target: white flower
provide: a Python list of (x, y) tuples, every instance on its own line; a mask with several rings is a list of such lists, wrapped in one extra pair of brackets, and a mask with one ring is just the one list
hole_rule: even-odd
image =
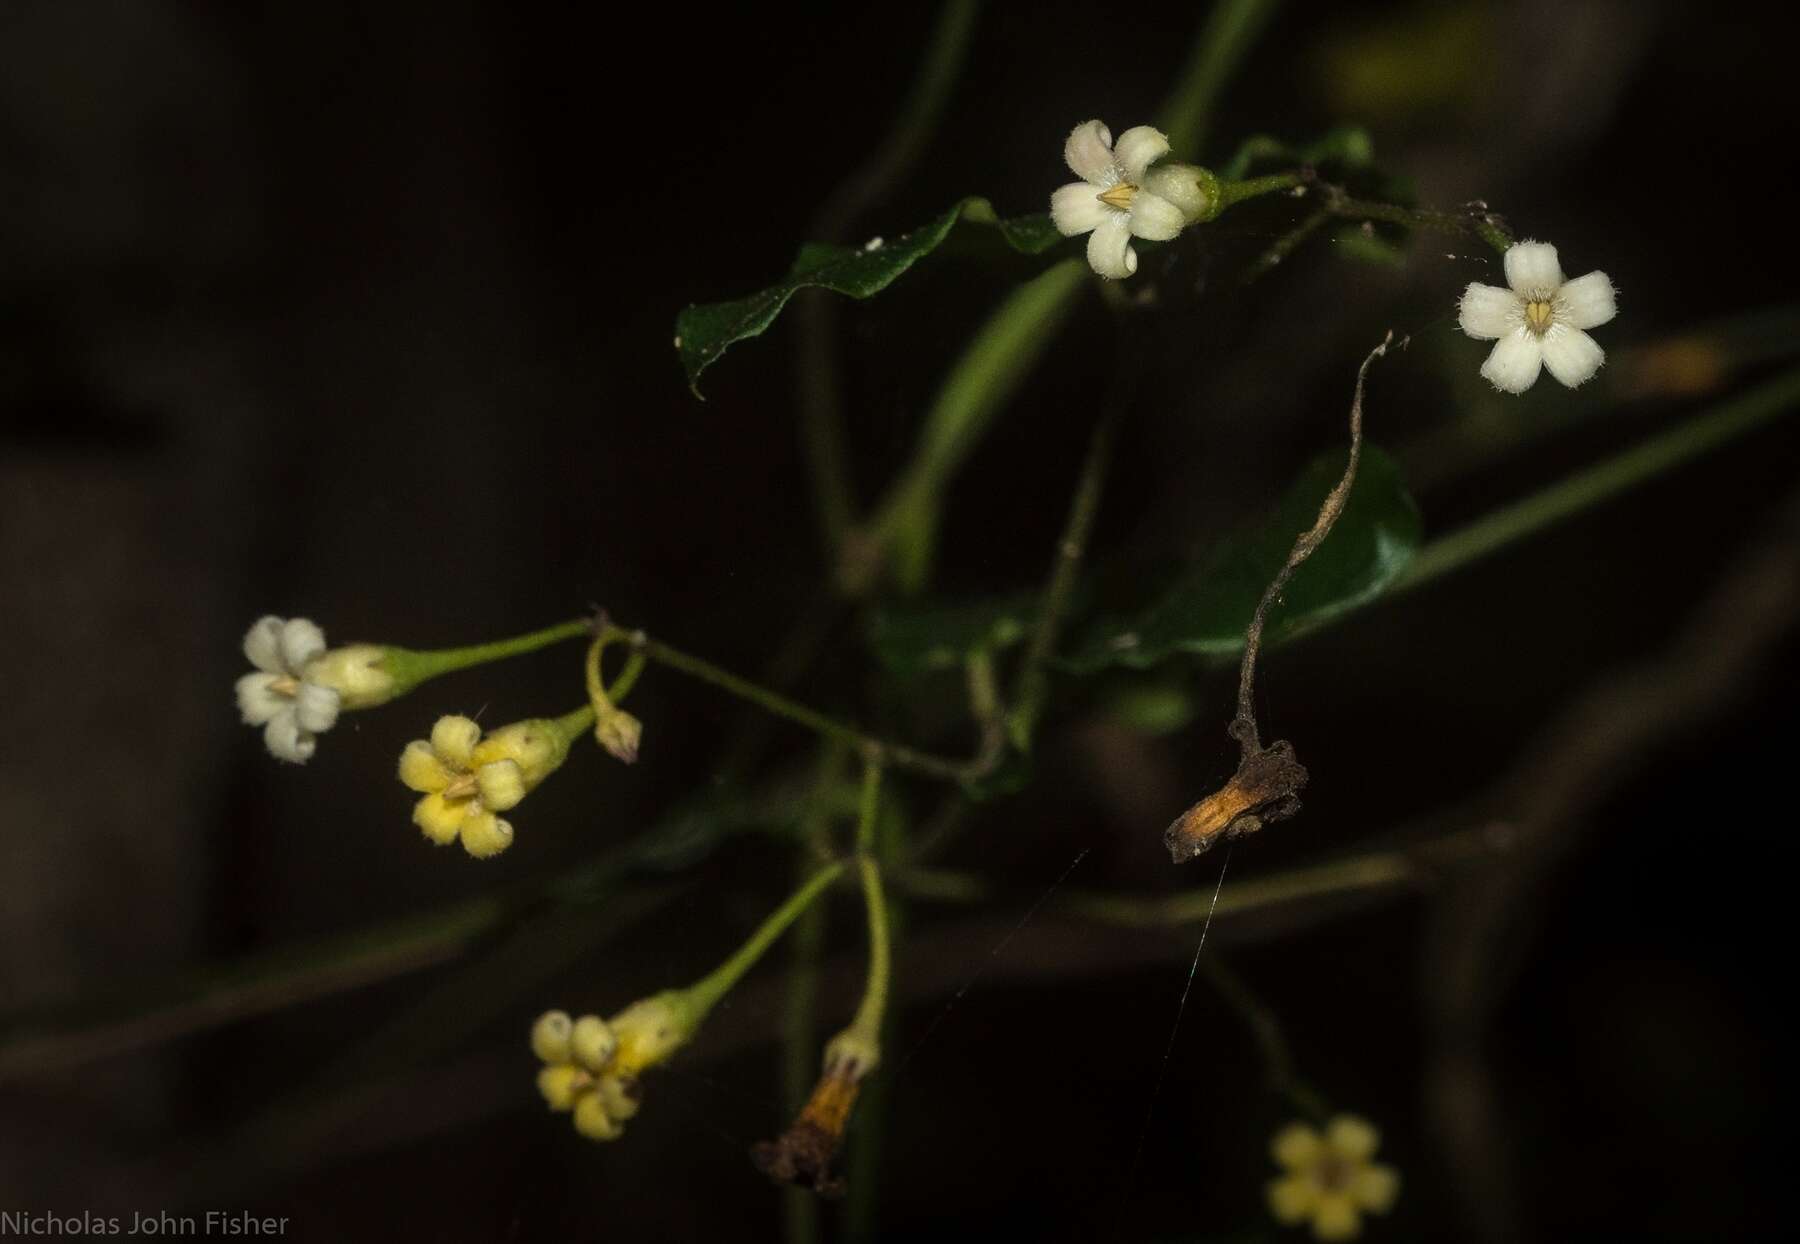
[(1607, 322), (1616, 316), (1615, 290), (1605, 272), (1595, 271), (1573, 280), (1564, 280), (1555, 246), (1529, 240), (1512, 245), (1503, 256), (1508, 289), (1471, 282), (1460, 300), (1460, 325), (1472, 338), (1497, 340), (1480, 373), (1500, 390), (1517, 394), (1531, 388), (1543, 366), (1562, 384), (1573, 389), (1592, 377), (1604, 361), (1604, 350), (1584, 331)]
[(1137, 126), (1122, 133), (1115, 146), (1108, 128), (1096, 119), (1074, 127), (1065, 146), (1065, 159), (1071, 170), (1084, 180), (1058, 188), (1051, 197), (1051, 215), (1059, 231), (1067, 237), (1090, 232), (1087, 259), (1095, 273), (1110, 279), (1129, 277), (1139, 265), (1130, 238), (1164, 241), (1175, 238), (1187, 222), (1182, 210), (1166, 191), (1173, 190), (1148, 166), (1169, 152), (1167, 136), (1150, 126)]
[(325, 653), (326, 645), (322, 630), (310, 620), (264, 616), (251, 627), (242, 644), (246, 656), (258, 671), (241, 677), (236, 684), (237, 701), (245, 724), (264, 726), (264, 741), (275, 758), (295, 763), (305, 763), (316, 749), (316, 735), (332, 727), (339, 713), (340, 691), (305, 679), (306, 666)]

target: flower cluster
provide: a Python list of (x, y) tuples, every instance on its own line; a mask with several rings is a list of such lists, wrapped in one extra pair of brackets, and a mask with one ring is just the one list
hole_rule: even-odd
[(537, 1020), (531, 1032), (531, 1050), (545, 1064), (538, 1074), (538, 1088), (552, 1111), (572, 1113), (575, 1130), (592, 1140), (615, 1140), (623, 1133), (623, 1124), (638, 1112), (638, 1080), (643, 1071), (666, 1060), (691, 1037), (694, 1025), (677, 990), (638, 1001), (608, 1021), (589, 1014), (574, 1020), (564, 1011), (549, 1011)]
[(502, 852), (513, 841), (513, 828), (499, 814), (510, 810), (562, 763), (569, 750), (569, 736), (556, 719), (530, 719), (499, 728), (483, 738), (479, 725), (465, 716), (446, 716), (436, 721), (429, 739), (409, 742), (399, 761), (398, 774), (402, 783), (423, 796), (415, 806), (413, 819), (426, 837), (441, 846), (459, 840), (471, 857), (486, 858)]
[(1339, 1115), (1331, 1120), (1323, 1134), (1302, 1123), (1291, 1124), (1276, 1135), (1272, 1143), (1273, 1158), (1287, 1172), (1266, 1186), (1271, 1212), (1284, 1226), (1310, 1222), (1315, 1238), (1326, 1241), (1354, 1239), (1361, 1233), (1361, 1213), (1386, 1213), (1397, 1199), (1400, 1179), (1394, 1168), (1371, 1161), (1379, 1145), (1379, 1133), (1371, 1124), (1355, 1116)]
[(1590, 379), (1604, 362), (1604, 351), (1585, 330), (1607, 323), (1616, 316), (1616, 292), (1606, 273), (1597, 270), (1570, 281), (1564, 278), (1555, 246), (1530, 240), (1513, 244), (1503, 256), (1508, 289), (1471, 282), (1460, 299), (1459, 320), (1463, 331), (1473, 338), (1496, 341), (1480, 372), (1499, 390), (1516, 394), (1529, 390), (1544, 367), (1562, 384), (1573, 389)]
[(1122, 279), (1135, 273), (1139, 263), (1130, 239), (1165, 241), (1175, 238), (1187, 224), (1203, 217), (1211, 207), (1200, 170), (1180, 164), (1149, 168), (1170, 151), (1167, 136), (1150, 126), (1137, 126), (1123, 132), (1115, 143), (1108, 128), (1098, 119), (1074, 127), (1065, 144), (1065, 161), (1081, 181), (1062, 186), (1052, 194), (1051, 215), (1057, 229), (1067, 237), (1088, 233), (1087, 259), (1094, 272), (1107, 279)]

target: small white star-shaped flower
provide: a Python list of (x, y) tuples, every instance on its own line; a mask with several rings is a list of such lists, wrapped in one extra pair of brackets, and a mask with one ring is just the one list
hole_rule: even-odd
[(1128, 277), (1137, 270), (1138, 258), (1130, 243), (1132, 237), (1161, 241), (1175, 238), (1187, 222), (1182, 209), (1158, 188), (1158, 175), (1148, 167), (1169, 152), (1167, 136), (1150, 126), (1133, 127), (1120, 135), (1116, 146), (1107, 127), (1097, 119), (1076, 126), (1065, 144), (1065, 161), (1082, 181), (1062, 186), (1052, 194), (1051, 213), (1055, 225), (1065, 237), (1088, 233), (1087, 259), (1094, 272), (1110, 280)]
[(1543, 366), (1563, 385), (1574, 388), (1589, 380), (1604, 362), (1604, 351), (1585, 330), (1604, 324), (1616, 316), (1616, 290), (1605, 272), (1597, 271), (1565, 281), (1554, 245), (1529, 240), (1512, 245), (1503, 256), (1508, 289), (1471, 282), (1460, 299), (1460, 326), (1469, 337), (1497, 341), (1480, 371), (1499, 390), (1517, 394), (1531, 388)]
[(265, 745), (276, 758), (294, 763), (304, 763), (316, 751), (316, 735), (332, 727), (339, 713), (341, 697), (338, 690), (305, 680), (305, 667), (325, 653), (326, 645), (322, 630), (310, 620), (264, 616), (250, 628), (243, 642), (244, 653), (258, 671), (241, 677), (236, 684), (237, 701), (245, 724), (264, 726)]

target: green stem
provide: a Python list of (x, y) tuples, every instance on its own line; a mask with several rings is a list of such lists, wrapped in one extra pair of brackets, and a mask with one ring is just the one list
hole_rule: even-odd
[(1307, 183), (1309, 177), (1299, 172), (1284, 172), (1237, 181), (1222, 181), (1219, 188), (1219, 211), (1222, 212), (1237, 204), (1257, 197), (1289, 190)]
[(563, 741), (565, 748), (570, 745), (593, 727), (596, 717), (593, 704), (585, 704), (580, 707), (550, 721)]
[(627, 632), (607, 624), (651, 660), (691, 676), (814, 731), (825, 738), (850, 745), (864, 753), (877, 755), (882, 762), (925, 776), (941, 780), (961, 782), (969, 776), (970, 764), (924, 753), (903, 745), (881, 740), (698, 657), (651, 638), (643, 632)]
[(1791, 370), (1761, 386), (1615, 456), (1425, 545), (1395, 582), (1389, 592), (1407, 591), (1528, 537), (1568, 517), (1592, 507), (1800, 407), (1800, 370)]
[(1261, 1051), (1270, 1087), (1303, 1115), (1323, 1126), (1331, 1113), (1323, 1098), (1298, 1076), (1287, 1040), (1275, 1013), (1252, 992), (1239, 976), (1215, 955), (1203, 955), (1200, 961), (1202, 971), (1221, 998), (1239, 1014)]
[[(794, 928), (782, 1026), (782, 1085), (787, 1115), (797, 1115), (806, 1102), (818, 1070), (815, 1035), (821, 961), (827, 932), (827, 908), (814, 903), (799, 917)], [(799, 881), (810, 875), (815, 861), (829, 852), (830, 794), (838, 782), (843, 754), (839, 746), (823, 746), (812, 793), (802, 818), (795, 863)], [(820, 1238), (819, 1198), (809, 1190), (788, 1187), (782, 1191), (784, 1235), (789, 1244), (803, 1244)]]
[(867, 755), (865, 759), (859, 802), (859, 818), (855, 841), (857, 852), (867, 853), (873, 850), (880, 802), (880, 792), (883, 769), (879, 755)]
[(838, 860), (819, 869), (767, 918), (731, 956), (715, 970), (682, 992), (682, 1005), (696, 1027), (714, 1006), (743, 976), (781, 935), (844, 870), (844, 863)]
[(890, 553), (896, 556), (896, 575), (905, 591), (923, 586), (934, 551), (937, 522), (943, 491), (1003, 406), (1054, 340), (1057, 327), (1086, 283), (1086, 263), (1073, 258), (1059, 263), (1012, 291), (979, 329), (952, 368), (926, 416), (924, 429), (912, 460), (893, 483), (877, 511), (857, 561), (844, 567), (845, 590), (854, 596), (871, 589), (881, 564)]
[(557, 624), (539, 631), (503, 640), (451, 649), (418, 650), (390, 647), (386, 649), (385, 667), (394, 677), (397, 689), (394, 694), (404, 694), (429, 679), (449, 673), (531, 652), (570, 639), (592, 635), (591, 625), (586, 619)]
[(1503, 255), (1513, 243), (1513, 239), (1492, 216), (1484, 212), (1454, 212), (1412, 207), (1352, 198), (1333, 188), (1326, 187), (1326, 204), (1332, 214), (1347, 218), (1382, 221), (1412, 228), (1462, 235), (1474, 235)]
[(1128, 402), (1122, 387), (1131, 384), (1134, 369), (1127, 364), (1094, 429), (1042, 596), (1038, 619), (1018, 674), (1010, 725), (1014, 744), (1023, 750), (1028, 748), (1049, 687), (1048, 668), (1100, 506), (1120, 419)]
[(878, 1047), (890, 984), (891, 954), (886, 897), (880, 868), (873, 855), (863, 854), (857, 857), (868, 922), (869, 948), (869, 969), (862, 998), (848, 1030)]
[(1202, 147), (1219, 95), (1264, 28), (1276, 7), (1276, 0), (1218, 0), (1203, 25), (1178, 82), (1159, 114), (1173, 152), (1179, 157), (1196, 157)]

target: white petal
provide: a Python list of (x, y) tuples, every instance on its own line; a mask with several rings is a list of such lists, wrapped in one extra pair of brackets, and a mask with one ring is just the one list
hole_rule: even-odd
[(1199, 171), (1194, 166), (1172, 163), (1150, 170), (1139, 184), (1142, 189), (1170, 202), (1181, 210), (1188, 221), (1195, 221), (1205, 215), (1209, 206), (1208, 197), (1199, 180)]
[(257, 669), (274, 674), (283, 673), (280, 655), (280, 638), (284, 620), (269, 614), (255, 622), (244, 637), (243, 650), (246, 657)]
[(1502, 391), (1517, 394), (1527, 391), (1537, 379), (1543, 359), (1543, 352), (1538, 338), (1522, 326), (1499, 339), (1479, 373)]
[(278, 714), (267, 723), (264, 732), (265, 743), (270, 753), (278, 759), (294, 763), (303, 763), (310, 758), (316, 749), (316, 740), (311, 734), (300, 729), (296, 714), (291, 708)]
[(1133, 274), (1137, 267), (1137, 257), (1130, 245), (1130, 221), (1126, 213), (1115, 213), (1090, 233), (1087, 249), (1088, 263), (1097, 274), (1110, 279), (1122, 279)]
[(1186, 219), (1180, 208), (1166, 199), (1141, 189), (1134, 198), (1129, 212), (1130, 232), (1135, 236), (1149, 240), (1166, 241), (1175, 238), (1185, 225)]
[(292, 704), (290, 700), (274, 691), (272, 687), (277, 675), (259, 672), (245, 675), (237, 680), (236, 687), (237, 701), (244, 724), (261, 725)]
[(1591, 378), (1603, 363), (1605, 358), (1604, 351), (1586, 332), (1560, 324), (1554, 324), (1544, 338), (1541, 349), (1544, 363), (1554, 377), (1566, 387), (1576, 388)]
[(309, 619), (291, 619), (282, 626), (280, 638), (281, 658), (288, 673), (299, 676), (305, 665), (322, 654), (326, 648), (325, 638), (321, 629)]
[(1552, 244), (1528, 241), (1513, 244), (1504, 255), (1504, 267), (1508, 283), (1517, 294), (1527, 299), (1551, 297), (1564, 282), (1556, 249)]
[(1590, 329), (1610, 321), (1616, 314), (1616, 297), (1613, 284), (1603, 271), (1594, 271), (1564, 284), (1555, 301), (1556, 320), (1575, 329)]
[(1111, 133), (1100, 120), (1090, 120), (1074, 128), (1065, 143), (1065, 160), (1071, 170), (1086, 182), (1107, 187), (1117, 181), (1117, 170), (1114, 166)]
[(1113, 150), (1113, 158), (1128, 180), (1134, 183), (1142, 183), (1150, 164), (1168, 153), (1170, 148), (1166, 135), (1151, 126), (1136, 126), (1121, 134)]
[(1463, 293), (1459, 308), (1459, 320), (1462, 330), (1473, 339), (1496, 339), (1504, 336), (1522, 324), (1524, 308), (1522, 300), (1509, 289), (1472, 282)]
[(305, 731), (319, 733), (331, 728), (338, 716), (340, 705), (340, 695), (336, 690), (315, 684), (302, 682), (295, 700), (295, 707), (299, 726)]
[(1099, 201), (1097, 188), (1088, 182), (1075, 182), (1061, 187), (1052, 194), (1051, 215), (1056, 226), (1064, 236), (1074, 236), (1093, 230), (1117, 209)]

